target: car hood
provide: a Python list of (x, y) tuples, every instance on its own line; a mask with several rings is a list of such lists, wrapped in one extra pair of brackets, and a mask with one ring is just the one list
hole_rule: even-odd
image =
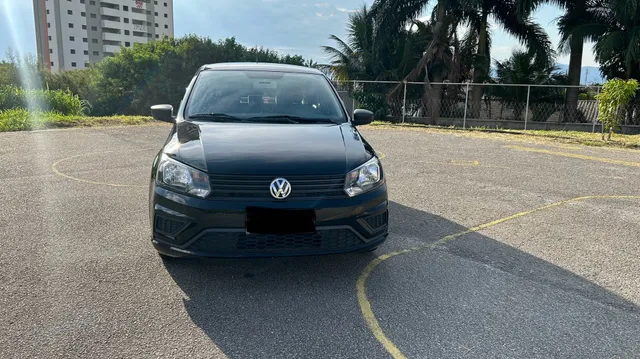
[(170, 156), (182, 162), (212, 174), (274, 175), (319, 174), (343, 174), (365, 162), (373, 156), (373, 150), (360, 135), (356, 129), (348, 123), (340, 125), (326, 124), (275, 124), (201, 123), (184, 121), (175, 125), (173, 133), (164, 150)]

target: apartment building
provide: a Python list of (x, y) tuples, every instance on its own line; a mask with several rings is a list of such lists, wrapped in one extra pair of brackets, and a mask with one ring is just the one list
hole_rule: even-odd
[(132, 47), (134, 43), (145, 43), (166, 37), (174, 37), (173, 0), (33, 0), (38, 56), (39, 60), (51, 71), (81, 69), (119, 51), (121, 47)]

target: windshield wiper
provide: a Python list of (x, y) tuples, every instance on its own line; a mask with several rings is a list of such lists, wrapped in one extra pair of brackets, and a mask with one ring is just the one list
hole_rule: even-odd
[(284, 119), (296, 124), (301, 123), (337, 123), (334, 121), (329, 119), (323, 118), (309, 118), (297, 116), (285, 115), (269, 115), (271, 116), (266, 116), (252, 117), (247, 120), (270, 119)]
[(234, 116), (223, 113), (201, 113), (199, 114), (191, 114), (187, 117), (190, 119), (205, 119), (218, 122), (241, 122), (245, 119)]

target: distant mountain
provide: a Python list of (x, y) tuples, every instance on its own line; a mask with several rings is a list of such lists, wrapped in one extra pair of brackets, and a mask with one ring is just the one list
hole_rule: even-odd
[[(598, 67), (587, 66), (582, 67), (580, 84), (585, 84), (586, 82), (589, 84), (597, 83), (602, 84), (605, 80), (601, 75)], [(564, 73), (568, 72), (568, 65), (564, 64), (555, 64), (559, 68), (559, 72), (564, 72)], [(588, 79), (587, 76), (587, 71), (588, 69)]]
[[(584, 85), (587, 80), (589, 85), (595, 83), (602, 84), (606, 81), (601, 75), (598, 67), (587, 66), (582, 67), (580, 84)], [(568, 64), (556, 64), (556, 67), (558, 67), (558, 72), (564, 73), (568, 72)], [(492, 77), (496, 77), (496, 70), (493, 65), (490, 70), (490, 74)], [(588, 79), (586, 71), (588, 68)]]

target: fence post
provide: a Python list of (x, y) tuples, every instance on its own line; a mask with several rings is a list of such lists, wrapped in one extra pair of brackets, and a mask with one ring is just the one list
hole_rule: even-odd
[(402, 115), (402, 123), (404, 123), (405, 122), (406, 106), (407, 85), (407, 82), (408, 81), (404, 80), (404, 92), (403, 96)]
[(524, 122), (524, 130), (528, 129), (527, 128), (528, 111), (529, 107), (530, 91), (531, 85), (527, 86), (527, 96)]
[(467, 108), (468, 106), (469, 88), (469, 82), (467, 82), (466, 86), (465, 99), (465, 103), (463, 121), (463, 129), (466, 129)]
[(592, 133), (595, 133), (595, 130), (599, 115), (599, 110), (598, 103), (599, 105), (598, 96), (600, 92), (600, 87), (597, 87), (596, 104), (596, 116), (593, 121), (593, 124)]
[(356, 89), (357, 83), (355, 80), (353, 83), (353, 89), (351, 94), (352, 98), (352, 114), (355, 109), (356, 109), (355, 98), (354, 94)]

